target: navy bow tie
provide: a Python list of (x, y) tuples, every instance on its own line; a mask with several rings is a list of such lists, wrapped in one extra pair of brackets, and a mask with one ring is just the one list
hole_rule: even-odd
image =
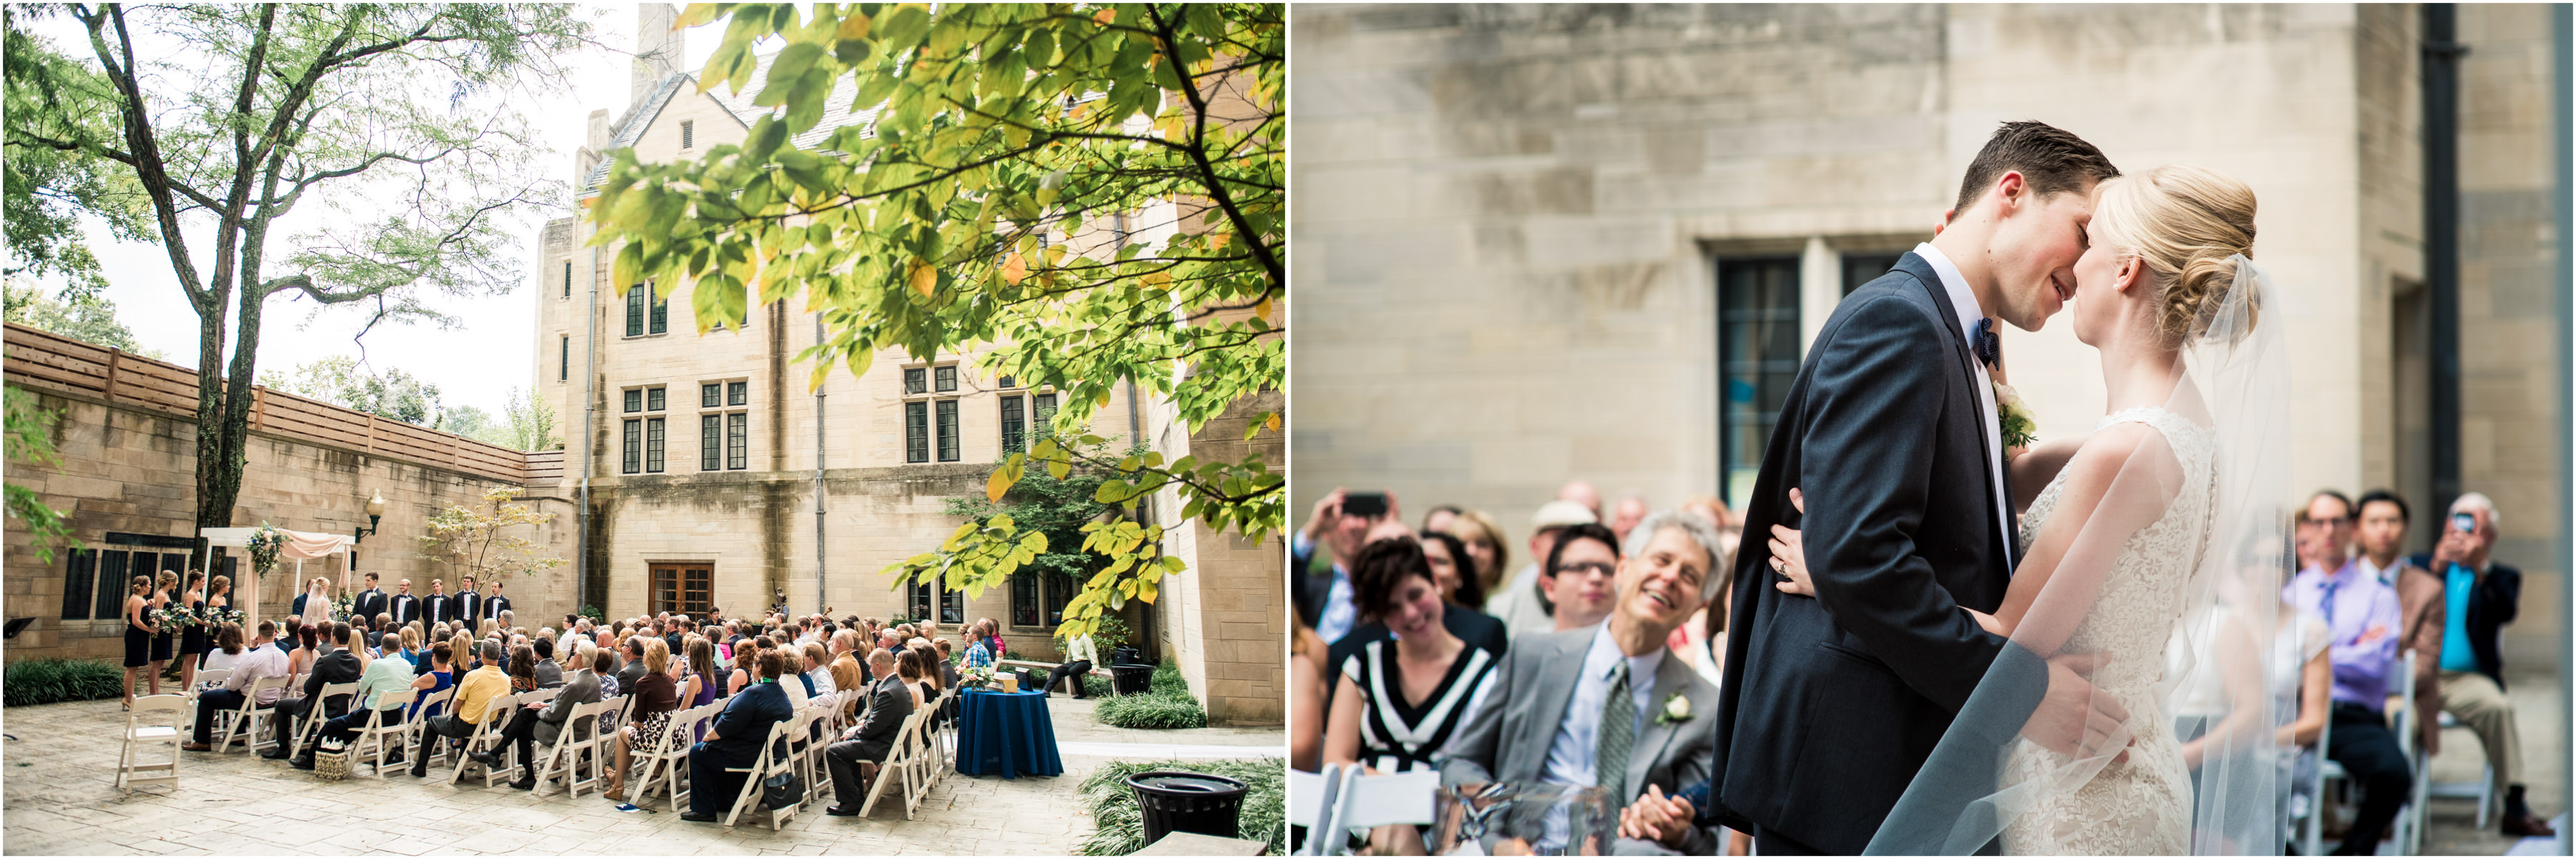
[(1991, 370), (1995, 368), (2000, 358), (2000, 339), (1995, 330), (1995, 320), (1991, 317), (1978, 320), (1972, 336), (1972, 353)]

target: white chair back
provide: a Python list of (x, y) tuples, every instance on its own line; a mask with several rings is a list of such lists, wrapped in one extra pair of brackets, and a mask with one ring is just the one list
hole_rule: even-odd
[(1341, 764), (1326, 763), (1321, 773), (1310, 773), (1293, 769), (1288, 772), (1287, 821), (1292, 825), (1303, 825), (1309, 829), (1306, 842), (1295, 855), (1317, 855), (1330, 822), (1329, 813), (1333, 810), (1340, 785)]
[[(182, 726), (189, 709), (187, 696), (174, 693), (137, 697), (128, 712), (116, 776), (116, 786), (127, 791), (143, 783), (176, 785), (181, 739), (188, 729)], [(170, 756), (166, 763), (142, 763), (140, 743), (167, 742)]]
[(1337, 855), (1346, 839), (1333, 838), (1333, 833), (1392, 825), (1429, 825), (1436, 822), (1435, 797), (1441, 784), (1438, 771), (1416, 771), (1369, 776), (1354, 767), (1345, 771), (1332, 821), (1322, 833), (1324, 855)]

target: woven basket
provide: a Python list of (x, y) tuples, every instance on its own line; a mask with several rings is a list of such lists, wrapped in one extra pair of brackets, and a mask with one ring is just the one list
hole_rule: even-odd
[(322, 780), (340, 781), (348, 777), (350, 769), (350, 750), (346, 747), (338, 749), (317, 751), (314, 756), (315, 766), (313, 773)]

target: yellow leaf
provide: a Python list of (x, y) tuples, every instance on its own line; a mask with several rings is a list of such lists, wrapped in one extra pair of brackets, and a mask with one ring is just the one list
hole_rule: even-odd
[(1144, 274), (1141, 279), (1146, 286), (1159, 288), (1169, 284), (1171, 279), (1168, 273), (1160, 271)]
[(866, 38), (869, 32), (871, 21), (868, 15), (852, 10), (849, 17), (840, 21), (836, 30), (836, 38), (843, 40), (857, 40)]
[(1228, 232), (1210, 233), (1207, 238), (1210, 251), (1221, 250), (1226, 247), (1232, 234)]
[(1266, 320), (1270, 318), (1273, 307), (1271, 299), (1265, 295), (1263, 298), (1258, 301), (1255, 308), (1256, 316)]
[(1275, 433), (1281, 430), (1282, 424), (1282, 418), (1280, 414), (1272, 412), (1265, 423), (1267, 429)]
[(1114, 22), (1116, 15), (1116, 10), (1113, 8), (1104, 8), (1097, 13), (1093, 19), (1096, 23), (1102, 26), (1106, 26), (1110, 25)]
[(1026, 276), (1027, 268), (1025, 259), (1018, 252), (1011, 252), (1003, 263), (1001, 269), (1001, 274), (1005, 282), (1016, 287)]
[(909, 277), (910, 287), (926, 299), (933, 296), (937, 278), (937, 270), (926, 261), (915, 258)]
[(1007, 466), (1001, 468), (997, 468), (988, 479), (986, 490), (989, 501), (998, 503), (1016, 481), (1018, 477), (1018, 468)]

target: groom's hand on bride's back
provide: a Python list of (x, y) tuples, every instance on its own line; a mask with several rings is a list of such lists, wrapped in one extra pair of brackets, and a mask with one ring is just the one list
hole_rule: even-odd
[[(2102, 692), (2087, 679), (2092, 672), (2110, 660), (2110, 654), (2062, 654), (2048, 659), (2048, 685), (2044, 696), (2023, 727), (2022, 736), (2050, 750), (2076, 758), (2089, 757), (2108, 747), (2130, 716), (2123, 705), (2112, 696)], [(2127, 753), (2123, 750), (2119, 758), (2125, 761)]]

